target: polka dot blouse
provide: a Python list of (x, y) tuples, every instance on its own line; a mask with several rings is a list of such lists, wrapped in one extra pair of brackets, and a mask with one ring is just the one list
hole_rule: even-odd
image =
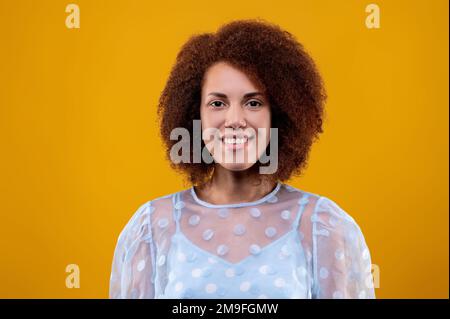
[(115, 249), (110, 280), (110, 298), (199, 298), (273, 298), (277, 299), (292, 298), (375, 298), (371, 268), (370, 253), (360, 228), (353, 218), (330, 199), (294, 188), (286, 184), (278, 183), (274, 190), (262, 198), (253, 202), (219, 205), (210, 204), (198, 198), (193, 187), (147, 202), (140, 206), (120, 234)]

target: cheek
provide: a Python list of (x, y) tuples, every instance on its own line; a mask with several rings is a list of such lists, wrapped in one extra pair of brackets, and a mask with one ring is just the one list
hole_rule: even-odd
[(265, 131), (269, 131), (271, 126), (271, 114), (269, 109), (265, 110), (261, 110), (260, 112), (254, 112), (253, 114), (249, 114), (247, 118), (250, 125), (255, 128), (262, 128), (267, 130)]
[[(264, 139), (260, 141), (258, 137), (257, 136), (258, 146), (258, 150), (260, 146), (264, 148), (269, 144), (270, 140), (271, 117), (271, 113), (269, 108), (253, 114), (251, 120), (252, 122), (251, 126), (256, 129), (258, 135), (258, 128), (263, 129), (261, 138), (262, 136)], [(261, 145), (258, 143), (262, 143)]]
[(214, 112), (210, 112), (210, 111), (206, 109), (202, 109), (200, 113), (200, 117), (202, 126), (202, 129), (213, 128), (219, 128), (220, 124), (220, 118), (218, 114), (214, 114)]
[(221, 119), (218, 113), (219, 112), (212, 112), (208, 109), (200, 110), (201, 130), (201, 134), (203, 142), (207, 144), (207, 148), (210, 149), (212, 145), (209, 143), (214, 143), (215, 138), (216, 138), (221, 126)]

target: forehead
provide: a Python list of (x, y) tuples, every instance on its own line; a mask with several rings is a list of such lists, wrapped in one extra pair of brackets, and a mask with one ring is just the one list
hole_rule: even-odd
[(237, 68), (225, 62), (219, 62), (209, 67), (205, 74), (202, 90), (204, 94), (208, 94), (209, 92), (216, 91), (227, 94), (244, 94), (249, 92), (247, 91), (254, 91), (258, 90), (257, 84), (252, 81), (248, 75)]

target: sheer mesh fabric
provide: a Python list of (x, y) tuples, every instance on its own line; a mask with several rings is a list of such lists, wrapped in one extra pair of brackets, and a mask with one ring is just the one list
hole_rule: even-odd
[(278, 183), (274, 190), (257, 201), (223, 205), (214, 205), (200, 200), (192, 188), (149, 201), (140, 206), (120, 234), (114, 254), (110, 283), (110, 298), (314, 298), (375, 298), (371, 270), (371, 257), (362, 232), (355, 220), (334, 202), (328, 198), (296, 189), (286, 184)]

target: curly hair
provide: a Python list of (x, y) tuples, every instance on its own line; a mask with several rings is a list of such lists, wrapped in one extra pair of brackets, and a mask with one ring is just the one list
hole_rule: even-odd
[[(202, 86), (206, 69), (218, 62), (226, 62), (244, 72), (255, 84), (262, 88), (268, 99), (271, 109), (271, 127), (278, 128), (278, 169), (269, 179), (286, 181), (293, 175), (300, 175), (306, 166), (310, 148), (314, 141), (323, 131), (322, 126), (326, 94), (321, 77), (313, 60), (292, 34), (275, 25), (259, 19), (233, 21), (220, 27), (216, 33), (208, 33), (193, 35), (181, 48), (159, 100), (158, 111), (160, 122), (160, 133), (166, 149), (166, 155), (169, 159), (170, 150), (177, 141), (170, 140), (170, 134), (173, 129), (179, 127), (186, 128), (193, 137), (193, 119), (200, 119), (200, 103)], [(171, 164), (172, 167), (186, 174), (192, 184), (203, 183), (210, 177), (215, 163), (193, 163), (192, 154), (190, 163)], [(202, 150), (204, 145), (202, 140)]]

